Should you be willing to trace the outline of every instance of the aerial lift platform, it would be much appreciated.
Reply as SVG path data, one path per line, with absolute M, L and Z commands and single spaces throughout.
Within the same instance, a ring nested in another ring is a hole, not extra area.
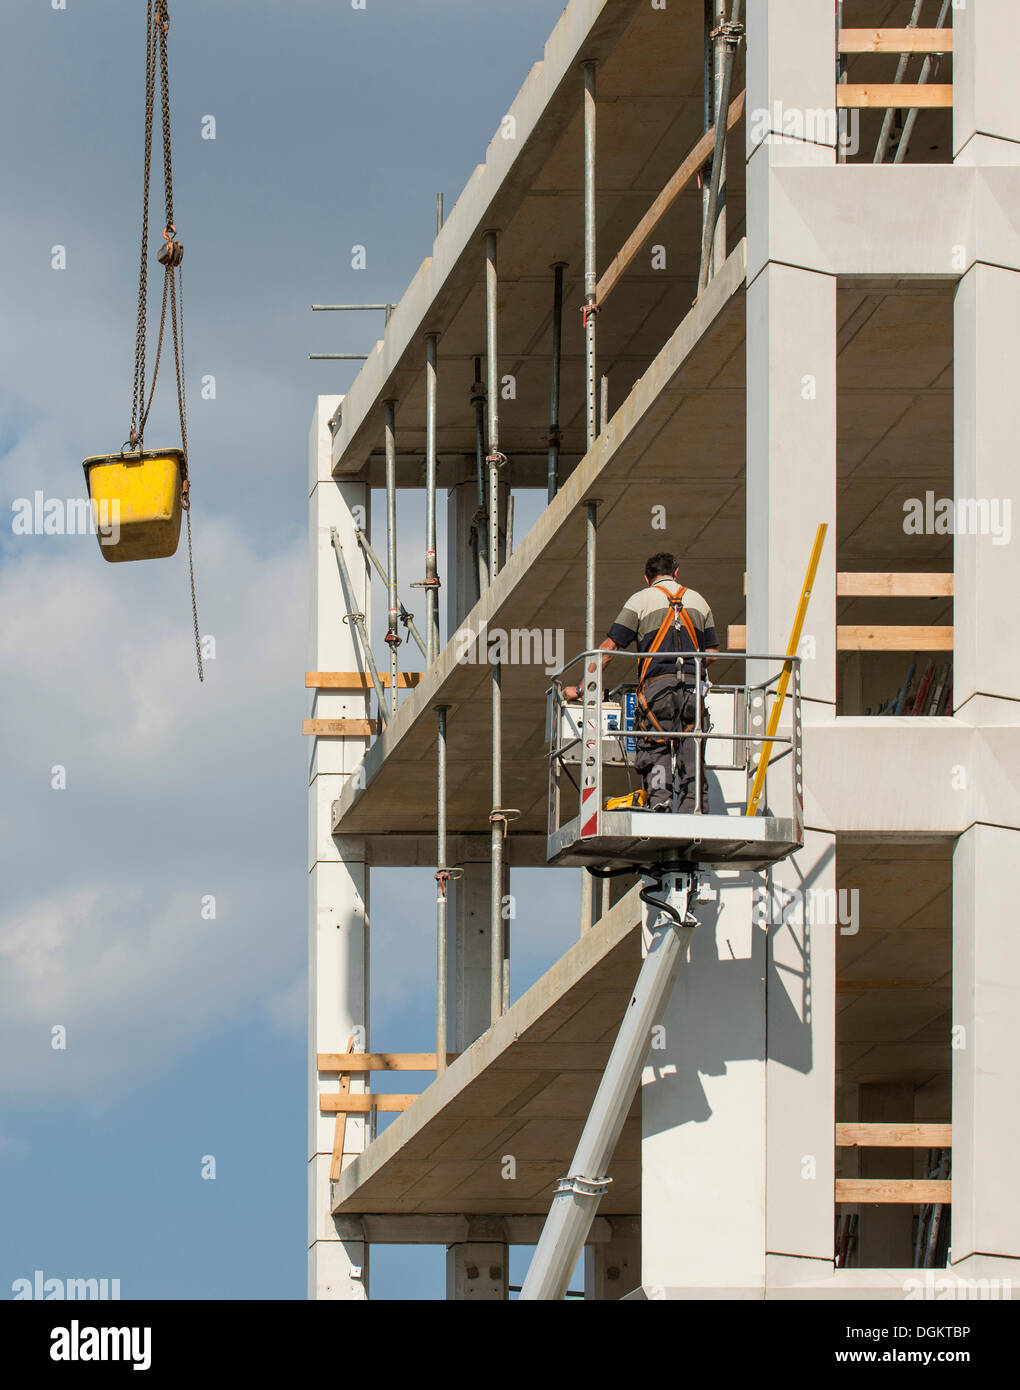
M 603 699 L 603 651 L 587 650 L 555 675 L 548 695 L 549 781 L 548 857 L 551 863 L 582 865 L 597 876 L 641 872 L 645 914 L 642 929 L 643 964 L 567 1176 L 560 1181 L 520 1296 L 523 1301 L 562 1299 L 603 1195 L 613 1180 L 605 1173 L 640 1078 L 653 1030 L 699 921 L 690 909 L 699 892 L 699 872 L 715 867 L 765 868 L 787 857 L 803 844 L 799 643 L 827 528 L 819 526 L 785 657 L 722 653 L 677 653 L 678 675 L 693 668 L 696 696 L 695 720 L 690 730 L 642 732 L 639 736 L 671 743 L 675 793 L 678 756 L 694 763 L 695 809 L 691 815 L 635 809 L 606 810 L 605 797 L 610 779 L 628 775 L 638 733 L 627 727 L 627 689 L 617 701 Z M 744 682 L 709 686 L 708 670 L 735 661 L 743 663 Z M 581 706 L 564 705 L 562 676 L 581 663 Z M 578 792 L 577 815 L 560 825 L 567 781 Z M 783 764 L 789 777 L 788 806 L 779 807 L 776 781 Z M 702 804 L 702 769 L 715 773 L 706 806 Z M 645 661 L 645 654 L 613 652 L 615 656 Z M 570 773 L 571 765 L 580 768 L 576 783 Z M 738 814 L 726 813 L 735 801 Z

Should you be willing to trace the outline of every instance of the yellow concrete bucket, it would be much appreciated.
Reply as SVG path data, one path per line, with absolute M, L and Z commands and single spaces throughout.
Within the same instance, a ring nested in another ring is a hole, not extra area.
M 178 544 L 182 518 L 182 483 L 185 463 L 183 452 L 175 448 L 150 452 L 89 457 L 83 463 L 97 535 L 103 557 L 110 562 L 163 558 L 174 555 Z

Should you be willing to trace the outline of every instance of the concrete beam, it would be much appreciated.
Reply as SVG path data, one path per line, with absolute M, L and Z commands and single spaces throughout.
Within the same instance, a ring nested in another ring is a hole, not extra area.
M 768 199 L 763 194 L 764 169 L 753 160 L 749 168 L 749 285 L 769 260 L 840 277 L 886 277 L 957 280 L 976 262 L 1020 269 L 1020 167 L 944 165 L 841 165 L 837 167 L 772 166 Z
M 498 1238 L 498 1242 L 509 1245 L 533 1245 L 537 1243 L 546 1220 L 545 1211 L 533 1215 L 473 1216 L 468 1215 L 368 1213 L 358 1215 L 340 1214 L 334 1218 L 336 1231 L 345 1239 L 374 1245 L 387 1244 L 424 1244 L 447 1245 Z M 639 1238 L 640 1218 L 636 1216 L 596 1217 L 588 1237 L 588 1245 L 605 1245 L 620 1241 L 632 1241 Z
M 1020 827 L 1020 737 L 1017 723 L 977 727 L 952 718 L 868 717 L 843 716 L 828 723 L 809 723 L 804 726 L 805 824 L 820 830 L 874 837 L 932 836 L 953 838 L 978 821 Z M 853 779 L 844 774 L 848 767 L 855 769 Z
M 635 889 L 577 943 L 486 1032 L 420 1095 L 333 1184 L 331 1208 L 335 1216 L 357 1212 L 357 1203 L 378 1212 L 381 1204 L 366 1186 L 373 1181 L 398 1211 L 410 1213 L 432 1200 L 425 1181 L 419 1194 L 414 1194 L 415 1161 L 432 1171 L 439 1161 L 431 1155 L 449 1139 L 453 1142 L 443 1161 L 450 1164 L 449 1181 L 463 1183 L 475 1166 L 470 1154 L 484 1151 L 499 1203 L 475 1206 L 476 1212 L 531 1214 L 509 1181 L 500 1181 L 500 1159 L 506 1134 L 529 1124 L 528 1153 L 521 1160 L 540 1161 L 548 1149 L 563 1150 L 567 1162 L 584 1120 L 575 1118 L 567 1097 L 574 1084 L 586 1098 L 581 1107 L 585 1115 L 605 1056 L 584 1041 L 583 1073 L 575 1071 L 577 1061 L 552 1035 L 575 1013 L 570 1037 L 585 1039 L 588 1035 L 580 1024 L 585 1006 L 594 1017 L 595 1037 L 613 1036 L 637 973 L 636 945 L 632 972 L 625 967 L 619 977 L 607 964 L 617 950 L 626 951 L 638 928 L 642 908 Z M 550 1110 L 543 1102 L 532 1112 L 528 1102 L 551 1082 L 550 1099 L 558 1095 Z M 468 1128 L 478 1131 L 473 1146 L 463 1150 L 456 1135 L 469 1116 Z M 620 1011 L 607 1020 L 597 997 L 606 990 Z M 551 1197 L 551 1184 L 560 1173 L 543 1171 L 536 1190 Z M 492 1087 L 507 1091 L 494 1119 Z

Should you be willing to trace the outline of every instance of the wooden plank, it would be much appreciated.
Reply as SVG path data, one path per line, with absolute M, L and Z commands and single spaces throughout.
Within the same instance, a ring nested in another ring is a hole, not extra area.
M 843 54 L 862 53 L 901 53 L 941 54 L 952 53 L 954 49 L 954 34 L 951 28 L 880 28 L 876 29 L 840 29 L 839 34 L 839 52 Z
M 377 720 L 371 719 L 303 719 L 302 724 L 302 734 L 320 737 L 366 737 L 377 732 Z
M 862 572 L 838 572 L 837 577 L 837 597 L 952 597 L 954 593 L 954 575 L 950 573 Z
M 348 1052 L 337 1054 L 325 1053 L 317 1054 L 317 1070 L 321 1072 L 344 1072 L 365 1073 L 375 1071 L 436 1071 L 436 1052 L 406 1053 L 360 1053 Z M 447 1058 L 448 1063 L 456 1059 L 457 1053 L 448 1053 Z
M 312 689 L 334 689 L 354 691 L 374 690 L 374 684 L 370 675 L 360 671 L 334 672 L 319 672 L 305 672 L 305 687 Z M 397 689 L 414 689 L 423 678 L 423 672 L 398 672 Z M 380 672 L 380 677 L 384 687 L 389 688 L 391 681 L 390 671 Z
M 366 1094 L 352 1095 L 341 1093 L 320 1093 L 320 1110 L 324 1113 L 368 1113 L 374 1109 L 380 1112 L 400 1112 L 408 1108 L 419 1096 L 411 1094 Z
M 836 1148 L 872 1147 L 893 1148 L 931 1148 L 952 1147 L 952 1125 L 948 1123 L 893 1124 L 889 1123 L 836 1123 Z
M 947 626 L 901 626 L 841 625 L 837 628 L 837 651 L 894 651 L 921 652 L 954 651 L 953 627 Z M 730 625 L 727 630 L 727 651 L 746 651 L 746 625 Z
M 914 109 L 929 108 L 951 108 L 953 104 L 953 88 L 951 84 L 853 84 L 847 83 L 836 86 L 837 107 L 855 109 L 880 108 Z
M 343 1148 L 344 1144 L 346 1127 L 346 1113 L 341 1111 L 337 1113 L 334 1130 L 333 1150 L 330 1171 L 330 1181 L 335 1181 L 339 1179 L 342 1169 Z M 338 1090 L 340 1094 L 349 1094 L 350 1082 L 350 1075 L 341 1077 Z M 355 1040 L 353 1036 L 348 1039 L 347 1054 L 352 1055 Z
M 895 979 L 839 979 L 836 984 L 836 994 L 858 995 L 874 991 L 917 991 L 940 990 L 951 992 L 951 984 L 936 984 L 926 981 Z
M 952 1180 L 878 1179 L 837 1179 L 835 1183 L 835 1203 L 930 1204 L 950 1204 Z
M 841 625 L 837 628 L 837 651 L 922 651 L 927 652 L 952 651 L 954 646 L 952 626 L 895 626 Z
M 715 141 L 714 125 L 699 140 L 669 180 L 607 268 L 596 287 L 596 303 L 601 306 L 656 227 L 685 188 L 690 184 L 712 155 Z M 727 121 L 727 130 L 732 130 L 743 116 L 746 95 L 742 91 L 730 105 Z

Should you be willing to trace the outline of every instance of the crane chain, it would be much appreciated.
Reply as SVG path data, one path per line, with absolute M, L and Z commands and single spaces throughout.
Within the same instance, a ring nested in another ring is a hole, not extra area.
M 153 5 L 150 0 L 147 10 L 145 90 L 145 121 L 143 195 L 143 209 L 133 390 L 131 423 L 128 442 L 131 448 L 142 448 L 144 425 L 148 259 L 148 234 L 152 140 L 154 117 L 155 79 L 155 58 L 153 24 Z
M 131 450 L 144 451 L 144 430 L 153 403 L 161 359 L 169 301 L 183 461 L 182 506 L 186 516 L 189 575 L 198 677 L 203 682 L 204 674 L 194 572 L 190 503 L 185 373 L 183 359 L 183 283 L 180 246 L 175 240 L 170 100 L 167 36 L 169 25 L 168 0 L 147 0 L 143 214 L 131 426 L 128 443 Z M 164 250 L 165 270 L 158 337 L 151 386 L 146 401 L 146 354 L 149 211 L 157 65 L 159 70 L 165 201 Z

